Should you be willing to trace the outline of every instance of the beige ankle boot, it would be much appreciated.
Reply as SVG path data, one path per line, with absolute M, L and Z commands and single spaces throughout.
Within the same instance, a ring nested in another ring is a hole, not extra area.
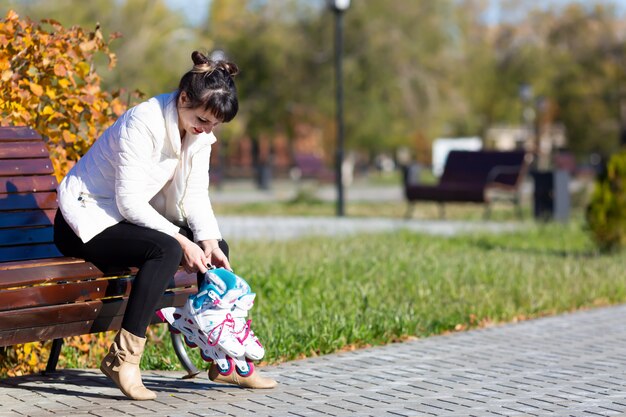
M 238 385 L 245 388 L 262 389 L 270 389 L 276 387 L 277 383 L 274 379 L 263 377 L 260 375 L 258 370 L 256 369 L 249 375 L 245 377 L 238 374 L 234 369 L 230 375 L 224 375 L 220 374 L 217 366 L 214 362 L 209 369 L 208 375 L 211 381 Z
M 140 360 L 144 350 L 146 339 L 136 336 L 126 330 L 122 329 L 116 336 L 113 343 L 110 347 L 108 353 L 103 360 L 101 364 L 100 369 L 108 378 L 112 380 L 127 397 L 134 400 L 151 400 L 156 398 L 156 394 L 145 387 L 142 382 L 139 366 Z

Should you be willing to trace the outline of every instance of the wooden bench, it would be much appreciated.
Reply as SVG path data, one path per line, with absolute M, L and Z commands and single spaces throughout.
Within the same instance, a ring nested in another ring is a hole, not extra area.
M 24 127 L 0 127 L 0 347 L 30 342 L 54 340 L 45 372 L 55 371 L 63 338 L 73 336 L 119 329 L 136 269 L 104 273 L 92 264 L 81 259 L 62 256 L 53 242 L 53 220 L 57 208 L 56 195 L 57 182 L 45 143 L 35 131 Z M 196 275 L 179 270 L 159 303 L 159 307 L 182 305 L 187 297 L 196 291 Z M 177 355 L 190 375 L 199 373 L 190 361 L 179 337 L 172 337 Z M 161 322 L 155 314 L 154 323 Z
M 491 204 L 495 199 L 509 201 L 515 205 L 518 214 L 521 218 L 521 187 L 528 170 L 531 159 L 528 154 L 522 151 L 462 151 L 454 150 L 449 153 L 439 183 L 434 185 L 411 184 L 408 168 L 404 168 L 403 177 L 404 192 L 408 205 L 406 217 L 411 218 L 416 201 L 431 201 L 439 203 L 441 218 L 445 215 L 444 204 L 451 202 L 472 202 L 485 204 L 485 217 L 489 217 Z
M 293 161 L 294 165 L 290 174 L 292 178 L 296 180 L 309 179 L 313 179 L 325 183 L 329 183 L 335 181 L 335 175 L 334 171 L 328 168 L 322 158 L 313 154 L 303 154 L 295 154 L 293 157 Z

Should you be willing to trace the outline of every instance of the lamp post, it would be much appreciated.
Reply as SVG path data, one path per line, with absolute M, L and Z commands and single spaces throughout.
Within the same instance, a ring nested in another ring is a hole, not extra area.
M 336 98 L 336 112 L 337 138 L 335 168 L 337 195 L 337 216 L 341 217 L 345 215 L 343 172 L 342 168 L 344 159 L 344 131 L 343 108 L 343 93 L 342 70 L 343 40 L 343 13 L 350 7 L 350 0 L 327 0 L 328 8 L 335 13 L 335 76 Z

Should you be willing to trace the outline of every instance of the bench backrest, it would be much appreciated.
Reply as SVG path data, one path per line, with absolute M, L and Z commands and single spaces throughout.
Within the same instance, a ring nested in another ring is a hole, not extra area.
M 503 184 L 514 186 L 524 174 L 527 166 L 526 159 L 526 153 L 523 151 L 467 151 L 453 150 L 448 155 L 440 183 L 463 183 L 484 186 L 488 179 L 489 175 L 493 173 L 494 168 L 507 167 L 512 168 L 497 176 L 497 182 Z
M 53 242 L 53 219 L 57 207 L 56 196 L 57 181 L 53 173 L 53 165 L 50 159 L 48 150 L 41 136 L 28 127 L 0 127 L 0 262 L 57 257 L 61 255 Z
M 304 177 L 313 177 L 319 174 L 325 168 L 323 160 L 319 157 L 315 155 L 311 154 L 295 154 L 293 157 L 295 166 L 301 170 L 301 175 Z

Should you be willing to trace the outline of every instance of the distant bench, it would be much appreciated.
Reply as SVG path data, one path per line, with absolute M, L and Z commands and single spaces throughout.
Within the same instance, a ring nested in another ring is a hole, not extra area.
M 421 201 L 430 201 L 439 203 L 441 216 L 444 217 L 444 204 L 451 202 L 472 202 L 485 204 L 485 217 L 490 216 L 490 206 L 495 197 L 512 202 L 516 208 L 518 214 L 521 218 L 521 186 L 527 173 L 531 158 L 523 151 L 455 151 L 449 152 L 439 184 L 433 185 L 414 184 L 410 182 L 410 174 L 408 166 L 404 169 L 403 176 L 404 193 L 408 204 L 406 217 L 411 218 L 415 203 Z
M 54 340 L 46 371 L 55 371 L 63 339 L 67 337 L 119 329 L 137 268 L 103 272 L 91 263 L 82 259 L 62 256 L 53 242 L 53 219 L 57 208 L 56 195 L 57 181 L 53 174 L 53 167 L 46 145 L 39 134 L 27 127 L 0 127 L 0 347 L 30 342 Z M 158 308 L 183 305 L 188 296 L 196 292 L 196 275 L 185 273 L 181 268 L 176 274 L 159 302 Z M 189 360 L 180 338 L 172 337 L 176 353 L 190 376 L 198 371 Z M 161 323 L 155 314 L 152 322 Z
M 294 165 L 290 174 L 292 178 L 297 180 L 304 179 L 314 179 L 321 182 L 333 182 L 335 179 L 335 175 L 334 171 L 328 168 L 322 158 L 313 154 L 297 154 L 293 156 L 293 161 Z

